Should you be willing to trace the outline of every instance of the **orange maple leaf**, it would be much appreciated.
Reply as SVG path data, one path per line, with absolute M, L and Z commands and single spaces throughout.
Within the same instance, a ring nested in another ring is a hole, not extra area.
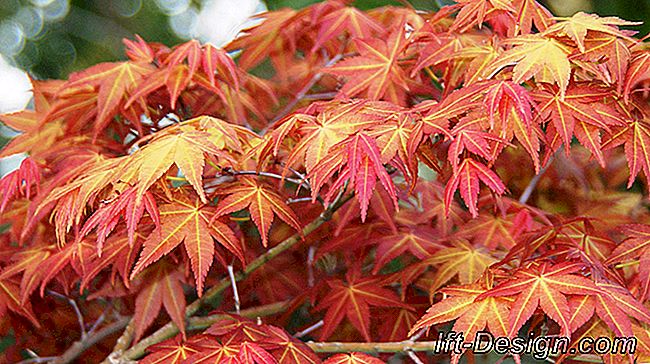
M 79 95 L 92 98 L 96 95 L 96 119 L 94 127 L 95 138 L 107 126 L 118 111 L 120 106 L 125 103 L 131 91 L 136 88 L 144 77 L 154 71 L 154 67 L 148 64 L 131 62 L 119 62 L 115 63 L 102 63 L 72 75 L 69 80 L 62 86 L 59 96 L 64 99 Z M 96 89 L 96 94 L 88 92 Z M 42 120 L 49 121 L 50 117 Z M 134 121 L 139 124 L 139 120 Z
M 229 195 L 219 201 L 217 208 L 211 220 L 227 214 L 248 208 L 251 216 L 260 233 L 263 246 L 267 247 L 268 241 L 268 234 L 275 215 L 295 229 L 300 231 L 300 224 L 297 217 L 293 211 L 285 202 L 279 194 L 253 178 L 246 177 L 238 179 L 238 181 L 227 186 L 221 186 L 216 193 L 219 195 Z
M 507 336 L 510 325 L 508 317 L 512 300 L 507 298 L 499 297 L 489 297 L 482 299 L 476 299 L 482 294 L 488 291 L 491 287 L 486 286 L 486 281 L 468 285 L 447 287 L 439 291 L 448 296 L 428 309 L 426 314 L 410 329 L 409 336 L 424 328 L 428 328 L 434 325 L 455 320 L 453 331 L 462 332 L 466 341 L 472 341 L 478 331 L 488 328 L 491 333 L 496 336 Z
M 242 248 L 238 239 L 227 225 L 217 220 L 211 219 L 213 209 L 203 204 L 197 199 L 192 201 L 179 195 L 169 204 L 160 206 L 160 214 L 161 222 L 159 227 L 154 230 L 143 244 L 144 248 L 131 274 L 131 279 L 148 266 L 170 252 L 180 244 L 184 243 L 185 249 L 191 261 L 191 266 L 195 277 L 198 296 L 202 294 L 204 281 L 215 256 L 226 266 L 226 261 L 215 249 L 214 239 L 243 262 L 244 260 Z
M 538 266 L 520 270 L 515 275 L 513 279 L 504 282 L 477 297 L 481 299 L 489 297 L 516 296 L 509 315 L 510 325 L 508 332 L 509 338 L 517 335 L 518 331 L 539 307 L 554 321 L 560 325 L 563 335 L 569 336 L 572 332 L 571 323 L 571 312 L 566 295 L 598 295 L 600 291 L 593 281 L 576 274 L 582 268 L 582 264 L 570 263 L 554 264 L 545 263 Z

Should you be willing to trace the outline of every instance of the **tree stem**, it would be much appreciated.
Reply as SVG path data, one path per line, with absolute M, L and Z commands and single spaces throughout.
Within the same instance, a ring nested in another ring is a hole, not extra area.
M 312 350 L 318 353 L 338 353 L 353 352 L 376 353 L 392 353 L 414 351 L 412 352 L 433 351 L 439 345 L 438 341 L 424 341 L 418 342 L 407 340 L 400 342 L 315 342 L 311 341 L 306 343 Z
M 176 325 L 171 321 L 149 336 L 141 341 L 125 352 L 116 362 L 127 362 L 131 360 L 136 359 L 144 355 L 148 347 L 155 344 L 177 335 L 179 331 Z M 241 316 L 251 318 L 263 317 L 275 314 L 284 311 L 288 305 L 288 301 L 283 301 L 262 306 L 241 310 Z M 192 317 L 188 319 L 187 328 L 188 331 L 206 329 L 216 322 L 227 317 L 222 314 L 216 314 L 203 317 Z

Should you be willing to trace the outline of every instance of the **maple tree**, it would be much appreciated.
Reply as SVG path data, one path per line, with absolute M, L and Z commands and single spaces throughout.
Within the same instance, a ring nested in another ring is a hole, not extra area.
M 27 156 L 17 169 L 0 179 L 0 335 L 13 343 L 0 354 L 1 361 L 143 363 L 383 363 L 394 357 L 419 363 L 474 359 L 475 353 L 434 353 L 438 332 L 463 332 L 468 341 L 484 329 L 495 336 L 562 335 L 577 343 L 582 337 L 637 337 L 637 351 L 632 354 L 555 354 L 551 362 L 644 362 L 650 358 L 650 132 L 650 46 L 631 29 L 638 23 L 583 13 L 557 18 L 534 0 L 463 0 L 429 13 L 406 6 L 361 11 L 345 0 L 329 0 L 298 10 L 283 9 L 259 15 L 260 21 L 222 49 L 193 40 L 172 48 L 137 37 L 124 40 L 126 60 L 96 65 L 62 80 L 33 80 L 33 108 L 0 116 L 1 122 L 20 133 L 0 151 L 1 158 L 23 152 Z

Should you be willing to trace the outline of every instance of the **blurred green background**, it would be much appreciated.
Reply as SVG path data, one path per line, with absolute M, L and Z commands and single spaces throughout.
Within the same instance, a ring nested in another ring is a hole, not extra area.
M 64 78 L 71 72 L 99 62 L 123 58 L 121 39 L 137 33 L 147 40 L 173 45 L 186 39 L 196 37 L 211 41 L 206 33 L 233 32 L 247 12 L 252 13 L 267 9 L 277 9 L 285 6 L 298 8 L 317 2 L 313 0 L 268 0 L 261 3 L 257 0 L 48 0 L 0 0 L 0 52 L 8 63 L 16 66 L 39 78 Z M 544 0 L 545 4 L 557 15 L 570 15 L 579 10 L 596 12 L 602 15 L 614 15 L 631 20 L 646 21 L 650 14 L 650 0 Z M 354 4 L 362 8 L 370 8 L 390 4 L 400 4 L 398 0 L 357 0 Z M 422 9 L 431 9 L 450 0 L 409 0 L 413 5 Z M 650 23 L 638 28 L 644 36 L 650 30 Z M 222 19 L 229 19 L 229 25 L 224 28 Z

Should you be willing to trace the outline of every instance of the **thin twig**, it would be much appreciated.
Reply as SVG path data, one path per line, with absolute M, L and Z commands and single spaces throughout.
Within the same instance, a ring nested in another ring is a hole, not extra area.
M 52 295 L 58 298 L 65 300 L 72 306 L 77 318 L 78 324 L 80 328 L 81 338 L 85 338 L 87 335 L 84 319 L 80 310 L 75 300 L 64 295 L 60 293 L 48 289 L 47 292 Z
M 553 160 L 551 156 L 545 166 L 540 169 L 539 173 L 534 176 L 529 182 L 519 199 L 519 203 L 526 204 L 533 192 L 542 176 L 546 171 L 549 167 Z
M 321 93 L 318 93 L 308 94 L 303 97 L 303 100 L 317 100 L 330 99 L 334 98 L 337 94 L 337 92 L 325 92 Z
M 289 170 L 302 180 L 307 181 L 307 179 L 305 175 L 299 172 L 295 169 L 289 166 L 286 168 Z
M 106 312 L 103 312 L 99 317 L 93 324 L 91 327 L 88 331 L 88 333 L 93 333 L 104 321 L 106 316 Z
M 324 321 L 320 319 L 320 321 L 301 331 L 294 334 L 294 338 L 299 338 L 303 337 L 308 334 L 321 327 L 324 325 Z
M 36 357 L 32 358 L 26 359 L 16 363 L 17 364 L 25 364 L 44 363 L 50 361 L 57 358 L 58 357 Z
M 424 364 L 416 355 L 413 351 L 409 350 L 406 352 L 408 356 L 412 359 L 414 363 L 419 364 Z
M 346 181 L 333 201 L 333 202 L 330 203 L 327 208 L 330 209 L 334 206 L 338 204 L 341 200 L 346 192 L 348 187 L 349 181 Z
M 241 175 L 253 175 L 267 177 L 285 181 L 298 185 L 304 186 L 305 188 L 310 189 L 310 187 L 306 179 L 296 179 L 288 177 L 284 177 L 275 173 L 259 171 L 233 171 L 228 174 L 236 176 Z
M 314 246 L 310 246 L 308 252 L 307 268 L 308 272 L 308 285 L 309 287 L 313 287 L 315 283 L 314 268 L 313 266 L 314 264 L 315 255 L 316 249 Z
M 170 321 L 151 335 L 143 339 L 127 351 L 120 357 L 115 358 L 115 362 L 129 361 L 143 356 L 147 348 L 164 340 L 172 337 L 178 334 L 179 330 L 174 323 Z M 250 318 L 254 318 L 272 315 L 284 311 L 288 305 L 288 300 L 267 305 L 252 308 L 241 311 L 241 316 Z M 192 317 L 188 319 L 188 324 L 186 328 L 188 331 L 201 330 L 209 327 L 216 322 L 226 317 L 222 314 L 200 317 Z
M 289 166 L 285 167 L 300 179 L 299 180 L 303 182 L 300 186 L 305 185 L 307 189 L 311 190 L 311 186 L 309 181 L 305 175 L 299 172 L 293 168 Z
M 427 330 L 427 328 L 423 328 L 410 337 L 409 338 L 408 340 L 412 341 L 416 341 L 424 335 L 424 334 Z
M 230 279 L 234 297 L 235 303 L 235 310 L 238 315 L 240 314 L 240 301 L 237 286 L 235 277 L 233 267 L 232 265 L 228 265 L 227 268 Z
M 287 204 L 290 204 L 304 202 L 308 202 L 312 201 L 312 197 L 302 197 L 300 198 L 288 198 L 286 201 Z
M 311 341 L 306 343 L 311 349 L 318 353 L 336 353 L 353 352 L 376 353 L 393 353 L 413 351 L 415 352 L 432 351 L 439 345 L 439 341 L 427 341 L 415 342 L 407 340 L 400 342 L 313 342 Z

